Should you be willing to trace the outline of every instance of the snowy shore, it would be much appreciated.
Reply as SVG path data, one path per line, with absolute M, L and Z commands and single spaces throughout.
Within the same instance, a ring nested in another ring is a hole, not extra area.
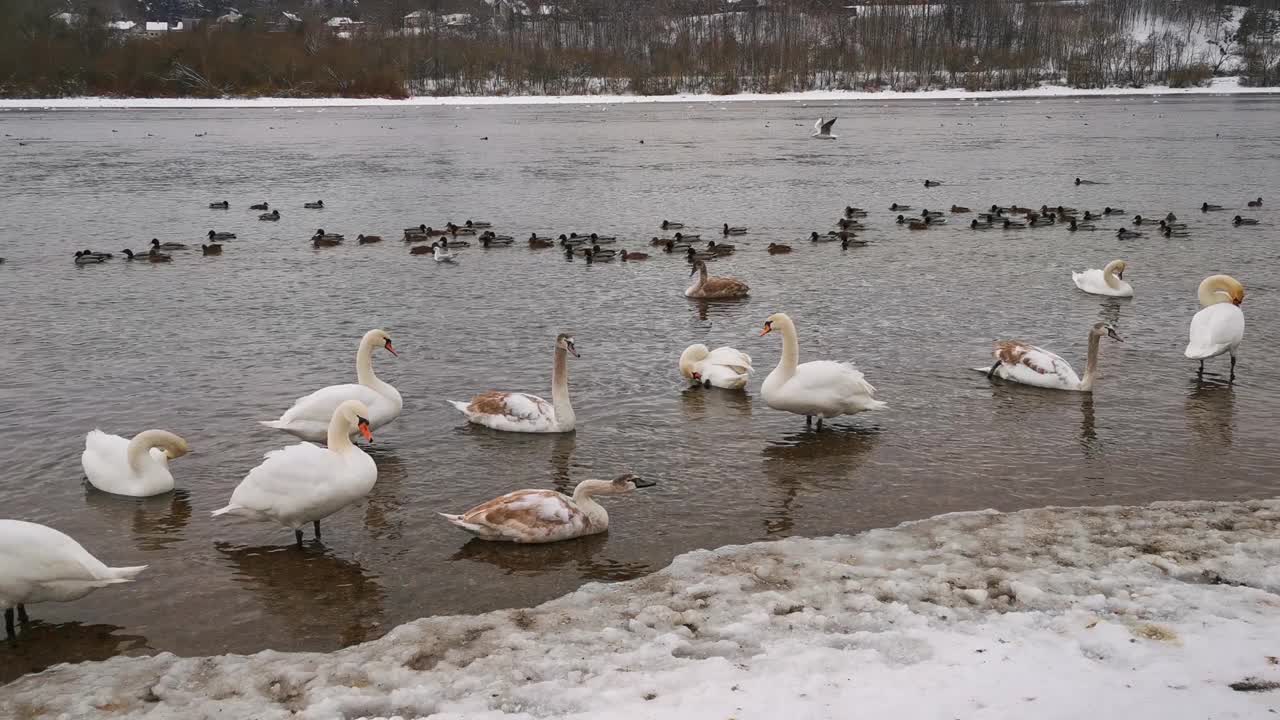
M 834 90 L 770 94 L 745 93 L 729 95 L 693 94 L 657 96 L 609 95 L 553 96 L 424 96 L 405 99 L 379 98 L 131 98 L 83 97 L 32 99 L 0 99 L 0 109 L 141 108 L 165 109 L 192 108 L 361 107 L 452 106 L 669 103 L 723 102 L 759 102 L 764 101 L 814 103 L 841 101 L 930 101 L 1080 97 L 1229 95 L 1240 94 L 1280 94 L 1280 87 L 1243 87 L 1236 78 L 1216 78 L 1208 87 L 1176 88 L 1165 87 L 1080 89 L 1061 86 L 1046 86 L 1023 90 L 972 92 L 961 89 L 932 90 L 915 92 L 881 91 L 875 92 Z
M 952 514 L 850 537 L 797 539 L 691 552 L 656 574 L 627 583 L 590 586 L 535 608 L 420 620 L 396 628 L 379 640 L 327 654 L 262 652 L 255 655 L 181 659 L 169 654 L 56 667 L 0 688 L 0 716 L 55 718 L 293 718 L 422 717 L 476 720 L 552 718 L 657 719 L 893 718 L 899 720 L 1062 718 L 1190 720 L 1269 717 L 1280 709 L 1280 500 L 1162 503 L 1141 507 L 1080 508 Z

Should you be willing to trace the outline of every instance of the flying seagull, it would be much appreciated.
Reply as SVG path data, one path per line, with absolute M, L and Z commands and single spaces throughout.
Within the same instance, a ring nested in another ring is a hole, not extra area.
M 838 136 L 831 134 L 831 130 L 837 118 L 833 118 L 829 120 L 825 120 L 820 117 L 816 122 L 814 126 L 814 131 L 810 137 L 824 139 L 834 139 Z

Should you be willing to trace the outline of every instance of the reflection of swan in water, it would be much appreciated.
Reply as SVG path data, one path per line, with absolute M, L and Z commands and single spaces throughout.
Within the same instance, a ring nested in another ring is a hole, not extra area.
M 140 635 L 119 634 L 123 627 L 107 624 L 86 624 L 78 622 L 52 623 L 35 618 L 22 626 L 22 642 L 5 648 L 0 668 L 0 684 L 7 683 L 24 674 L 38 672 L 56 664 L 106 660 L 119 655 L 153 654 L 155 649 L 150 647 L 146 638 Z
M 1094 402 L 1092 393 L 1082 394 L 1081 403 L 1081 446 L 1086 459 L 1095 460 L 1100 459 L 1103 454 L 1103 445 L 1098 439 L 1095 422 Z
M 580 579 L 596 581 L 621 581 L 633 579 L 657 569 L 647 563 L 614 560 L 602 555 L 609 539 L 606 533 L 563 542 L 535 545 L 523 545 L 487 542 L 478 538 L 468 541 L 451 557 L 451 561 L 469 561 L 486 563 L 502 569 L 506 574 L 538 576 L 551 571 L 573 568 L 578 572 Z
M 681 391 L 681 409 L 686 418 L 691 421 L 714 420 L 736 421 L 743 418 L 749 418 L 752 413 L 752 397 L 749 393 L 712 390 L 693 387 Z
M 86 484 L 85 505 L 108 521 L 111 527 L 118 527 L 128 522 L 138 549 L 146 551 L 162 549 L 180 541 L 192 514 L 189 489 L 178 488 L 168 494 L 143 498 L 131 498 L 100 492 Z
M 1121 303 L 1119 299 L 1112 297 L 1106 299 L 1100 303 L 1100 309 L 1098 315 L 1103 321 L 1118 327 L 1120 319 Z
M 710 300 L 695 298 L 688 298 L 688 302 L 696 308 L 696 318 L 700 321 L 708 321 L 720 317 L 727 317 L 733 314 L 736 306 L 749 302 L 749 298 L 729 298 L 714 300 Z
M 255 594 L 269 614 L 289 629 L 296 638 L 317 637 L 336 640 L 345 646 L 375 638 L 382 634 L 384 592 L 379 582 L 358 563 L 338 557 L 329 551 L 302 550 L 294 546 L 243 547 L 227 543 L 215 543 L 215 548 L 228 560 L 233 572 L 233 582 Z
M 570 494 L 576 484 L 572 475 L 572 468 L 577 434 L 558 434 L 553 437 L 550 453 L 551 479 L 554 488 L 559 492 Z
M 378 481 L 367 496 L 364 509 L 364 525 L 370 536 L 376 538 L 396 538 L 402 535 L 403 524 L 398 513 L 402 505 L 401 495 L 408 474 L 403 462 L 395 451 L 386 447 L 370 446 L 367 451 L 378 467 Z
M 1196 447 L 1195 454 L 1199 456 L 1218 450 L 1227 450 L 1233 443 L 1234 409 L 1234 388 L 1229 382 L 1204 378 L 1193 380 L 1184 404 L 1188 426 L 1200 447 Z
M 805 431 L 791 434 L 766 445 L 762 454 L 764 474 L 772 485 L 782 492 L 777 502 L 771 502 L 766 506 L 765 529 L 768 534 L 790 534 L 795 526 L 795 503 L 802 491 L 820 489 L 823 484 L 845 485 L 874 449 L 879 437 L 880 429 L 849 426 L 843 433 L 838 426 L 828 426 L 826 432 Z

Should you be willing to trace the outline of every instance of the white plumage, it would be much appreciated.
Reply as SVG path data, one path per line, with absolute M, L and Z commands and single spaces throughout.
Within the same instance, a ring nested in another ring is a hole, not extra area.
M 86 434 L 85 447 L 81 457 L 82 467 L 90 484 L 104 492 L 135 497 L 149 497 L 173 490 L 175 483 L 167 462 L 188 453 L 187 443 L 180 437 L 164 430 L 147 430 L 129 439 L 95 430 Z
M 753 370 L 751 358 L 745 353 L 727 346 L 723 346 L 709 351 L 705 344 L 690 345 L 682 354 L 679 363 L 680 372 L 687 379 L 704 385 L 734 390 L 744 389 Z
M 567 353 L 579 357 L 573 337 L 561 333 L 556 340 L 553 362 L 552 399 L 550 403 L 540 397 L 524 393 L 492 391 L 477 395 L 470 402 L 447 401 L 464 414 L 469 422 L 501 431 L 535 433 L 555 433 L 573 431 L 576 425 L 576 418 L 570 402 L 568 386 Z
M 1123 280 L 1123 274 L 1127 266 L 1124 260 L 1113 260 L 1102 269 L 1088 269 L 1081 272 L 1072 272 L 1073 283 L 1081 290 L 1087 293 L 1106 296 L 1121 297 L 1132 297 L 1134 293 L 1132 287 L 1128 282 Z
M 1245 324 L 1243 312 L 1240 307 L 1245 297 L 1244 286 L 1229 275 L 1213 275 L 1202 281 L 1198 289 L 1198 299 L 1204 307 L 1193 316 L 1189 329 L 1189 341 L 1184 353 L 1186 357 L 1200 361 L 1200 370 L 1203 371 L 1204 360 L 1224 354 L 1229 354 L 1231 358 L 1231 376 L 1234 377 L 1237 349 L 1243 339 Z
M 779 313 L 769 316 L 762 335 L 777 329 L 783 336 L 783 352 L 779 363 L 764 381 L 761 391 L 766 403 L 772 408 L 809 417 L 828 418 L 886 407 L 887 403 L 874 398 L 876 390 L 852 364 L 832 361 L 812 361 L 798 365 L 798 340 L 794 324 L 787 314 Z
M 29 522 L 0 519 L 0 606 L 8 610 L 21 605 L 53 601 L 57 602 L 77 600 L 99 588 L 132 581 L 147 566 L 123 567 L 109 567 L 93 556 L 71 537 L 50 527 Z

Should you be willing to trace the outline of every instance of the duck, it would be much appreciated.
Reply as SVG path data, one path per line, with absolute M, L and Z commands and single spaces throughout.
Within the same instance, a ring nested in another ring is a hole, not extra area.
M 1218 274 L 1207 277 L 1200 284 L 1197 291 L 1199 303 L 1204 307 L 1192 317 L 1189 329 L 1189 342 L 1184 352 L 1187 358 L 1199 360 L 1199 374 L 1204 374 L 1204 360 L 1224 354 L 1230 354 L 1230 378 L 1234 381 L 1237 358 L 1236 351 L 1243 338 L 1245 326 L 1244 316 L 1241 308 L 1245 295 L 1244 285 L 1230 275 Z
M 709 241 L 706 249 L 716 255 L 723 256 L 733 254 L 736 250 L 736 245 L 725 243 L 718 243 L 713 240 Z
M 336 406 L 326 424 L 326 447 L 308 442 L 301 442 L 267 453 L 264 462 L 251 469 L 233 492 L 227 505 L 210 513 L 214 517 L 229 515 L 261 521 L 272 521 L 293 530 L 297 544 L 301 547 L 303 538 L 302 527 L 311 522 L 317 542 L 321 539 L 320 521 L 364 498 L 375 485 L 378 473 L 377 465 L 371 457 L 351 441 L 352 434 L 357 432 L 369 442 L 373 440 L 370 408 L 358 399 L 345 399 Z
M 1202 204 L 1201 211 L 1203 212 L 1216 211 L 1220 211 L 1224 209 L 1223 206 L 1210 204 L 1206 202 Z
M 663 251 L 666 253 L 673 253 L 677 251 L 684 251 L 692 249 L 692 245 L 688 243 L 681 243 L 674 240 L 667 240 L 663 246 Z
M 433 229 L 423 224 L 418 225 L 420 226 L 407 228 L 403 229 L 403 239 L 408 242 L 425 239 L 433 234 Z
M 1120 215 L 1127 214 L 1125 210 L 1121 208 L 1113 208 L 1109 206 L 1104 208 L 1103 215 Z
M 370 244 L 382 242 L 383 238 L 380 236 L 359 234 L 357 237 L 358 244 L 364 245 L 365 244 Z
M 1079 222 L 1075 219 L 1070 219 L 1069 224 L 1068 231 L 1093 231 L 1097 230 L 1096 226 L 1092 223 L 1088 222 Z
M 222 254 L 223 246 L 219 244 L 201 244 L 202 256 L 217 256 Z
M 1233 218 L 1232 224 L 1235 226 L 1249 225 L 1250 226 L 1259 224 L 1259 220 L 1255 218 L 1246 218 L 1238 215 Z
M 921 210 L 921 218 L 927 219 L 937 217 L 941 217 L 945 214 L 940 211 L 931 211 L 926 208 Z
M 1173 212 L 1169 212 L 1164 219 L 1166 223 L 1172 224 L 1177 221 L 1177 216 Z
M 930 180 L 929 178 L 924 181 L 924 187 L 928 188 L 935 187 L 942 185 L 943 183 L 939 181 Z
M 661 229 L 665 230 L 676 229 L 681 229 L 685 227 L 684 223 L 679 222 L 675 222 L 664 219 L 661 225 Z
M 311 238 L 312 243 L 314 248 L 331 247 L 338 246 L 343 242 L 343 238 L 340 236 L 329 236 L 318 234 Z
M 1116 234 L 1119 239 L 1133 239 L 1143 237 L 1143 233 L 1127 229 L 1128 228 L 1119 228 Z
M 1252 200 L 1247 203 L 1248 207 L 1255 208 L 1262 207 L 1263 201 L 1261 197 L 1259 197 L 1255 200 Z
M 535 249 L 541 249 L 553 247 L 555 246 L 555 241 L 548 238 L 541 238 L 534 235 L 528 240 L 528 247 Z
M 790 245 L 777 243 L 770 243 L 767 249 L 769 255 L 786 254 L 792 252 L 792 248 Z
M 580 357 L 573 336 L 561 333 L 556 338 L 554 347 L 551 402 L 530 394 L 509 392 L 489 391 L 476 396 L 470 402 L 448 401 L 464 414 L 468 422 L 501 431 L 532 433 L 563 433 L 575 430 L 576 418 L 571 404 L 568 383 L 568 356 Z
M 968 213 L 972 212 L 970 208 L 956 205 L 951 205 L 950 212 L 954 214 L 961 214 Z
M 1190 237 L 1190 233 L 1186 230 L 1175 230 L 1174 228 L 1166 226 L 1159 231 L 1165 238 L 1186 238 Z
M 470 242 L 447 237 L 441 237 L 437 243 L 447 248 L 457 248 L 470 247 Z
M 356 357 L 357 383 L 330 385 L 297 399 L 287 411 L 275 420 L 259 422 L 263 426 L 283 431 L 302 439 L 319 443 L 329 438 L 330 420 L 339 406 L 346 400 L 358 400 L 366 406 L 367 412 L 361 415 L 370 422 L 370 429 L 377 429 L 394 421 L 400 415 L 403 405 L 402 397 L 395 387 L 377 377 L 372 366 L 373 349 L 380 347 L 398 358 L 398 354 L 393 348 L 390 335 L 384 330 L 375 328 L 365 333 L 360 342 Z M 349 432 L 354 434 L 358 429 L 350 427 Z
M 269 205 L 266 201 L 261 203 L 250 205 L 250 210 L 261 211 L 269 211 Z
M 589 238 L 585 236 L 578 236 L 575 232 L 572 236 L 568 236 L 561 234 L 558 239 L 558 243 L 563 247 L 570 248 L 579 247 L 589 242 Z
M 1142 215 L 1139 214 L 1134 216 L 1132 224 L 1136 226 L 1140 226 L 1144 224 L 1149 224 L 1152 222 L 1148 219 L 1144 219 Z
M 590 243 L 594 245 L 605 244 L 610 244 L 617 241 L 617 236 L 603 236 L 593 232 L 588 237 Z
M 325 207 L 322 200 L 316 200 L 318 201 L 304 203 L 304 209 L 322 209 Z
M 943 225 L 948 224 L 948 219 L 940 215 L 934 215 L 932 214 L 923 218 L 924 222 L 928 225 Z
M 475 235 L 477 230 L 473 227 L 460 226 L 451 222 L 446 224 L 446 229 L 452 236 L 463 235 Z
M 66 602 L 80 599 L 100 588 L 133 581 L 148 566 L 109 567 L 87 551 L 82 545 L 69 536 L 51 527 L 21 520 L 0 519 L 0 606 L 4 607 L 5 630 L 8 637 L 16 638 L 15 611 L 18 622 L 25 625 L 30 621 L 25 605 L 45 602 Z
M 87 250 L 85 251 L 76 251 L 74 258 L 75 264 L 80 265 L 97 264 L 102 263 L 111 258 L 110 254 L 95 254 Z
M 813 231 L 809 237 L 808 240 L 815 243 L 822 242 L 834 242 L 839 238 L 838 233 L 834 232 L 830 232 L 823 234 Z
M 209 241 L 224 241 L 234 239 L 236 239 L 236 234 L 229 232 L 221 232 L 210 230 L 206 235 Z M 158 242 L 154 238 L 152 242 L 153 246 Z
M 798 337 L 794 323 L 786 313 L 775 313 L 766 319 L 761 336 L 777 331 L 781 334 L 783 341 L 782 355 L 777 366 L 766 378 L 760 391 L 767 405 L 774 409 L 805 416 L 807 426 L 816 415 L 820 430 L 824 419 L 887 407 L 886 403 L 875 398 L 876 390 L 852 364 L 823 360 L 799 363 Z
M 1046 216 L 1035 216 L 1029 217 L 1028 221 L 1029 227 L 1041 227 L 1053 225 L 1056 223 L 1055 217 L 1051 214 Z
M 1119 342 L 1124 342 L 1110 323 L 1099 322 L 1091 327 L 1088 337 L 1088 349 L 1085 373 L 1082 379 L 1060 356 L 1039 347 L 1016 341 L 1000 341 L 995 344 L 994 355 L 995 363 L 988 368 L 984 367 L 974 369 L 986 374 L 988 378 L 997 377 L 1003 380 L 1049 389 L 1069 391 L 1092 392 L 1096 379 L 1100 340 L 1104 336 Z
M 733 277 L 709 276 L 705 262 L 701 260 L 695 260 L 690 275 L 698 275 L 698 279 L 685 290 L 685 296 L 689 298 L 704 299 L 729 299 L 745 297 L 749 294 L 749 285 Z
M 865 230 L 866 226 L 860 222 L 853 220 L 840 219 L 837 223 L 837 226 L 843 230 Z
M 619 251 L 614 249 L 604 249 L 597 245 L 593 245 L 587 254 L 587 258 L 594 260 L 611 260 L 617 255 Z
M 465 227 L 470 228 L 488 228 L 492 227 L 492 223 L 485 221 L 475 221 L 471 219 L 467 219 L 465 223 Z
M 1159 225 L 1162 230 L 1166 229 L 1183 230 L 1187 229 L 1187 225 L 1183 223 L 1174 222 L 1166 219 L 1159 221 Z
M 162 243 L 154 237 L 151 242 L 151 249 L 158 250 L 165 250 L 169 251 L 187 249 L 187 245 L 182 243 L 172 242 L 166 242 Z
M 412 255 L 424 255 L 433 254 L 436 248 L 435 245 L 428 246 L 426 245 L 412 246 L 409 253 Z
M 896 212 L 899 211 L 910 211 L 914 209 L 910 206 L 906 205 L 902 205 L 897 203 L 892 203 L 889 209 Z
M 844 215 L 849 218 L 858 217 L 864 217 L 868 215 L 868 211 L 862 208 L 850 206 L 846 206 L 844 210 Z
M 430 246 L 433 259 L 438 263 L 452 263 L 456 262 L 456 257 L 449 249 L 449 245 L 446 240 L 442 239 Z
M 554 243 L 554 239 L 548 236 L 539 236 L 536 232 L 530 233 L 529 242 L 538 241 L 544 241 Z
M 851 237 L 841 238 L 841 249 L 846 250 L 851 246 L 865 246 L 869 243 L 864 239 L 862 239 Z
M 699 251 L 692 247 L 688 247 L 686 253 L 686 257 L 689 262 L 708 262 L 716 259 L 720 257 L 717 253 L 709 251 Z
M 621 261 L 642 261 L 647 260 L 651 257 L 646 253 L 634 252 L 629 252 L 623 249 L 620 254 Z
M 503 495 L 456 515 L 439 513 L 450 523 L 484 540 L 532 544 L 562 541 L 605 532 L 610 524 L 606 509 L 595 501 L 594 496 L 627 494 L 637 489 L 651 487 L 657 484 L 627 473 L 611 481 L 590 479 L 579 482 L 571 497 L 552 490 L 532 489 L 520 490 Z
M 149 497 L 173 491 L 175 483 L 168 465 L 169 461 L 186 455 L 190 448 L 183 438 L 169 431 L 154 429 L 141 432 L 129 439 L 95 429 L 85 435 L 85 447 L 81 457 L 82 468 L 90 485 L 103 492 L 133 497 Z
M 484 236 L 480 238 L 481 245 L 485 248 L 496 247 L 503 247 L 512 245 L 514 240 L 509 236 L 498 236 Z
M 1097 220 L 1102 219 L 1102 215 L 1093 213 L 1090 211 L 1086 210 L 1083 219 L 1086 221 Z
M 676 232 L 673 237 L 678 242 L 687 242 L 698 241 L 702 238 L 700 234 L 687 234 L 680 232 Z
M 1081 290 L 1090 294 L 1118 297 L 1133 297 L 1133 289 L 1129 283 L 1123 280 L 1123 275 L 1127 265 L 1124 260 L 1117 259 L 1110 262 L 1102 269 L 1088 269 L 1081 272 L 1072 272 L 1073 283 Z
M 209 206 L 210 209 L 229 209 L 230 205 L 228 201 L 224 200 L 219 202 L 210 203 Z
M 258 217 L 258 221 L 278 221 L 281 216 L 278 209 L 267 213 L 260 214 Z
M 1079 177 L 1076 177 L 1074 183 L 1076 186 L 1083 185 L 1094 185 L 1099 183 L 1089 180 L 1084 180 Z
M 896 219 L 896 223 L 901 225 L 906 224 L 909 220 L 905 215 L 899 214 Z
M 926 230 L 930 227 L 930 223 L 926 221 L 912 220 L 908 223 L 909 230 Z
M 723 226 L 723 233 L 725 236 L 746 234 L 748 231 L 747 227 L 737 226 L 730 227 L 726 222 Z
M 731 390 L 744 390 L 753 370 L 751 358 L 747 354 L 726 345 L 709 351 L 705 344 L 694 344 L 685 349 L 679 359 L 678 367 L 681 375 L 692 383 L 699 384 L 706 388 L 715 387 Z
M 148 252 L 146 256 L 149 262 L 154 263 L 166 263 L 172 261 L 172 256 L 161 252 L 158 248 L 152 247 Z

